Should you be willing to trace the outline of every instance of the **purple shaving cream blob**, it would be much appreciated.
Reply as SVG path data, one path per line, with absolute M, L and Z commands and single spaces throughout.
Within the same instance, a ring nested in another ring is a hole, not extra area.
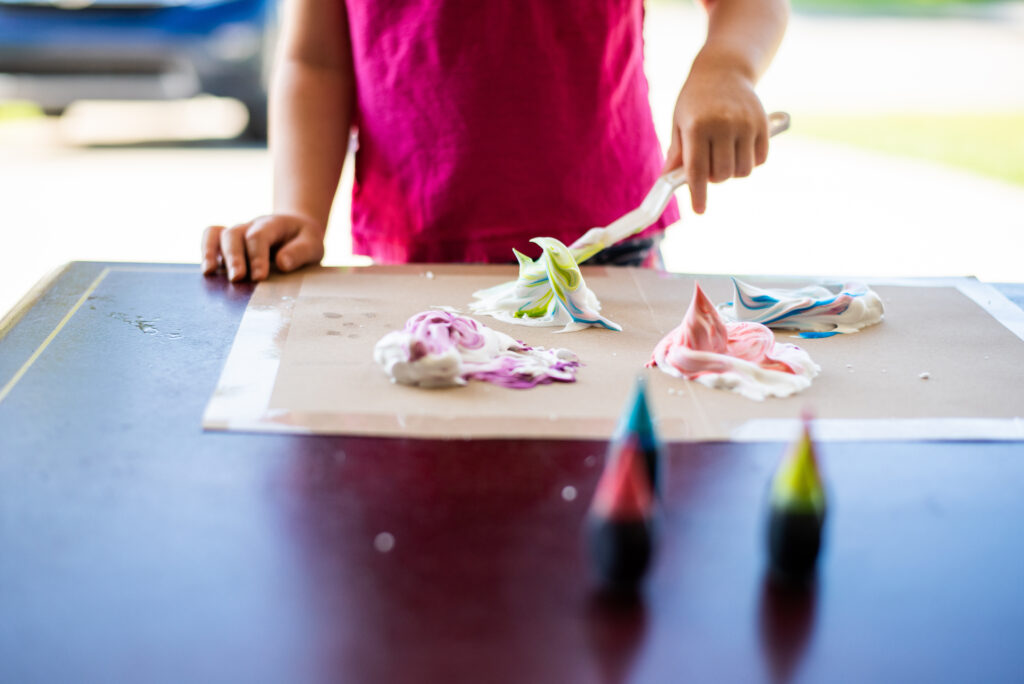
M 476 321 L 443 311 L 426 311 L 414 316 L 407 321 L 405 330 L 425 344 L 431 353 L 440 354 L 455 346 L 460 346 L 467 349 L 478 349 L 484 345 L 484 336 L 480 333 Z
M 430 354 L 442 354 L 455 347 L 467 349 L 479 349 L 485 345 L 486 339 L 479 324 L 473 319 L 442 311 L 433 310 L 420 313 L 410 318 L 405 325 L 405 331 L 415 338 L 409 346 L 409 361 L 416 361 Z M 514 389 L 525 389 L 553 382 L 575 382 L 574 371 L 582 364 L 574 360 L 559 360 L 544 368 L 525 356 L 504 356 L 485 369 L 468 371 L 463 375 L 467 379 L 475 379 Z M 534 348 L 517 340 L 517 345 L 512 352 L 535 352 Z

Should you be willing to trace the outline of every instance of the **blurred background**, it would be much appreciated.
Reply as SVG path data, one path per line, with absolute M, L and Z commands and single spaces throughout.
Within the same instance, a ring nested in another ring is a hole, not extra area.
M 679 193 L 684 216 L 666 235 L 665 254 L 669 269 L 693 273 L 824 275 L 833 277 L 973 275 L 987 281 L 1024 281 L 1024 0 L 796 0 L 787 39 L 758 90 L 767 109 L 790 111 L 793 128 L 773 141 L 768 163 L 748 177 L 712 187 L 706 215 L 692 215 L 685 190 Z M 266 148 L 265 91 L 277 24 L 276 0 L 0 0 L 0 314 L 13 306 L 38 279 L 69 260 L 198 262 L 200 233 L 206 225 L 238 223 L 270 210 L 270 164 Z M 704 36 L 705 14 L 693 0 L 647 0 L 647 69 L 657 129 L 667 138 L 675 98 Z M 351 255 L 348 228 L 351 165 L 347 167 L 328 234 L 326 265 L 366 262 Z

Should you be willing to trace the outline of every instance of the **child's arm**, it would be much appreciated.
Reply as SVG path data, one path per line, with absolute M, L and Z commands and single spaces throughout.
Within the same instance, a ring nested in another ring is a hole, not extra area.
M 696 57 L 676 103 L 671 141 L 666 160 L 666 170 L 684 165 L 693 209 L 698 215 L 705 211 L 707 183 L 749 175 L 754 166 L 765 162 L 768 150 L 767 117 L 753 86 L 767 67 L 780 44 L 788 18 L 788 0 L 705 0 L 709 16 L 706 42 Z
M 353 117 L 354 83 L 349 32 L 345 3 L 338 0 L 288 0 L 270 98 L 270 146 L 274 168 L 273 213 L 232 227 L 212 226 L 203 234 L 203 271 L 212 274 L 222 262 L 231 281 L 265 279 L 269 274 L 272 255 L 278 269 L 287 272 L 323 259 L 326 226 L 344 162 Z

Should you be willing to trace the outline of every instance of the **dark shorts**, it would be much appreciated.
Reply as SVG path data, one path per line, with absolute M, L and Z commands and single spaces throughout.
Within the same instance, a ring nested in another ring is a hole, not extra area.
M 583 265 L 632 266 L 640 266 L 658 268 L 662 267 L 660 249 L 661 235 L 657 236 L 629 239 L 607 248 L 587 260 Z

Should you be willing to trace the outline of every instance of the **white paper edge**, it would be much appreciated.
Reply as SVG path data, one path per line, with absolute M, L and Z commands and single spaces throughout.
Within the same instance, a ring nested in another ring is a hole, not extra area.
M 1003 419 L 967 418 L 873 419 L 814 419 L 812 424 L 813 436 L 818 441 L 1024 441 L 1024 417 Z M 790 442 L 799 434 L 801 423 L 798 419 L 755 419 L 745 423 L 730 433 L 730 440 L 738 442 Z
M 269 406 L 281 359 L 281 350 L 276 347 L 274 340 L 283 328 L 290 327 L 294 298 L 282 298 L 282 305 L 278 308 L 260 305 L 246 307 L 213 394 L 205 410 L 202 423 L 204 428 L 219 430 L 249 430 L 295 432 L 306 431 L 292 426 L 282 426 L 272 421 L 273 416 Z

